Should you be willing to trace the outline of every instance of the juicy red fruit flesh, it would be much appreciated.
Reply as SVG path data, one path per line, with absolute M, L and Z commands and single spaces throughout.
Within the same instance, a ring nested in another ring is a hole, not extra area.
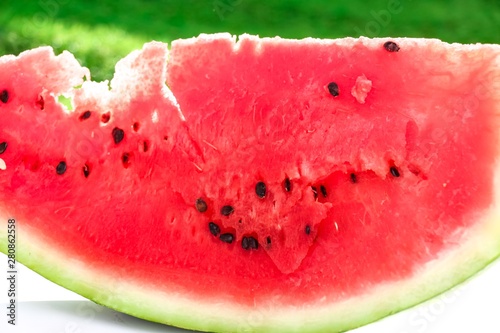
M 474 116 L 463 125 L 464 102 L 455 100 L 453 91 L 462 91 L 461 85 L 470 86 L 481 66 L 464 56 L 460 58 L 471 66 L 461 78 L 443 86 L 443 80 L 453 80 L 453 73 L 462 72 L 464 66 L 442 60 L 447 56 L 444 50 L 434 46 L 423 48 L 399 41 L 382 41 L 369 51 L 360 44 L 333 52 L 331 46 L 308 54 L 307 47 L 291 43 L 284 48 L 269 44 L 259 45 L 258 57 L 254 57 L 254 44 L 247 40 L 240 42 L 237 53 L 218 41 L 201 43 L 208 53 L 212 46 L 225 59 L 218 65 L 218 58 L 200 57 L 195 46 L 184 44 L 172 50 L 172 63 L 167 81 L 178 101 L 197 141 L 208 142 L 218 149 L 202 148 L 207 161 L 220 155 L 223 168 L 216 171 L 222 178 L 221 183 L 244 184 L 239 191 L 210 190 L 217 178 L 210 176 L 210 162 L 206 163 L 195 191 L 211 197 L 216 206 L 233 200 L 234 213 L 229 220 L 221 219 L 223 224 L 249 233 L 262 228 L 258 235 L 259 243 L 272 243 L 272 248 L 278 248 L 292 236 L 297 247 L 304 246 L 307 253 L 294 275 L 316 275 L 314 267 L 321 267 L 322 276 L 302 287 L 304 294 L 311 295 L 333 282 L 337 288 L 354 291 L 366 281 L 396 280 L 414 273 L 414 267 L 431 259 L 446 246 L 446 237 L 475 219 L 464 217 L 475 210 L 487 207 L 492 197 L 491 179 L 498 121 L 493 119 L 493 102 L 483 99 Z M 314 217 L 307 231 L 307 216 L 300 216 L 295 226 L 284 226 L 284 216 L 271 219 L 273 208 L 294 205 L 310 213 L 326 209 L 326 216 Z M 364 104 L 358 103 L 349 92 L 363 74 L 373 85 Z M 267 195 L 264 199 L 247 196 L 255 184 L 254 178 L 266 183 Z M 470 153 L 482 161 L 474 164 L 485 172 L 485 179 L 477 179 L 474 167 L 459 158 Z M 190 84 L 189 77 L 200 77 L 199 84 L 207 88 L 205 96 Z M 252 147 L 249 141 L 256 145 L 254 155 L 237 151 L 233 146 Z M 267 252 L 274 263 L 282 259 L 281 254 L 262 248 L 255 252 Z M 227 132 L 238 136 L 229 150 L 224 148 Z M 228 77 L 238 77 L 229 94 L 223 93 Z M 264 165 L 255 171 L 241 166 L 239 160 L 246 165 Z M 255 211 L 257 216 L 249 221 L 244 212 Z M 253 71 L 237 71 L 242 62 Z M 274 224 L 281 224 L 285 234 L 273 229 Z M 225 107 L 224 99 L 238 102 Z M 261 216 L 266 216 L 267 225 L 258 222 Z M 224 114 L 224 122 L 218 126 L 220 114 Z M 304 201 L 294 201 L 295 192 Z M 262 149 L 271 153 L 260 155 Z M 243 217 L 242 228 L 237 222 Z M 206 218 L 218 219 L 216 214 Z M 371 259 L 366 263 L 368 252 Z
M 50 236 L 57 221 L 63 221 L 64 242 L 56 239 L 53 244 L 99 264 L 116 263 L 116 267 L 130 267 L 129 276 L 161 288 L 166 275 L 174 283 L 201 291 L 217 288 L 247 304 L 265 300 L 268 294 L 279 294 L 287 305 L 316 301 L 321 293 L 331 301 L 362 292 L 368 281 L 374 284 L 410 276 L 416 267 L 436 257 L 452 233 L 475 221 L 467 216 L 491 203 L 493 152 L 498 127 L 491 117 L 492 104 L 485 100 L 463 127 L 464 118 L 450 111 L 458 108 L 445 92 L 429 94 L 442 86 L 443 78 L 429 77 L 426 72 L 439 72 L 444 67 L 452 73 L 459 70 L 452 64 L 435 64 L 427 59 L 444 59 L 438 48 L 424 51 L 406 46 L 393 53 L 379 43 L 371 48 L 329 46 L 309 52 L 302 45 L 288 45 L 286 50 L 271 43 L 256 50 L 255 43 L 244 40 L 236 53 L 229 42 L 189 46 L 173 46 L 167 80 L 187 121 L 181 123 L 174 107 L 164 105 L 159 89 L 144 97 L 139 108 L 136 102 L 117 104 L 121 112 L 79 119 L 88 110 L 108 110 L 95 102 L 80 106 L 76 115 L 66 115 L 46 101 L 44 114 L 26 107 L 24 112 L 34 112 L 37 121 L 27 123 L 16 107 L 4 108 L 22 101 L 0 95 L 2 116 L 8 119 L 0 138 L 14 144 L 2 156 L 8 167 L 0 177 L 0 202 L 10 203 L 21 189 L 30 195 L 29 202 L 9 206 L 14 215 L 51 223 L 36 225 L 40 232 Z M 365 104 L 359 104 L 348 92 L 362 73 L 374 83 Z M 40 137 L 68 137 L 68 128 L 76 128 L 68 146 L 53 144 L 35 150 Z M 16 123 L 23 123 L 23 131 L 37 136 L 26 136 L 21 144 L 16 138 Z M 460 162 L 459 155 L 474 154 L 475 166 Z M 25 99 L 33 100 L 44 91 L 40 85 Z M 466 81 L 475 82 L 473 62 L 464 67 L 471 71 Z M 20 96 L 21 88 L 13 87 L 13 97 Z M 419 112 L 434 118 L 425 123 Z M 38 124 L 56 124 L 50 131 Z M 152 122 L 154 112 L 158 112 L 159 123 Z M 57 171 L 64 156 L 64 172 Z M 334 78 L 336 86 L 323 86 Z M 240 70 L 243 63 L 253 71 Z M 445 111 L 434 113 L 437 104 Z M 160 72 L 153 67 L 147 75 Z M 144 266 L 155 267 L 145 273 Z

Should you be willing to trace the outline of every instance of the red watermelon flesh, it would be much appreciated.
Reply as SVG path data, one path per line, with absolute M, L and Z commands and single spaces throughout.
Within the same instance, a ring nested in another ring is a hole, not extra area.
M 336 331 L 355 327 L 417 303 L 461 282 L 500 254 L 500 227 L 498 189 L 500 47 L 489 45 L 459 45 L 421 39 L 375 39 L 307 40 L 262 39 L 244 34 L 237 42 L 231 35 L 220 34 L 173 42 L 168 59 L 165 44 L 149 43 L 120 62 L 111 84 L 90 82 L 88 72 L 67 53 L 54 57 L 50 48 L 40 48 L 19 55 L 0 58 L 0 142 L 4 147 L 0 157 L 5 165 L 0 172 L 0 217 L 17 219 L 20 232 L 19 260 L 43 275 L 99 303 L 147 319 L 206 331 L 308 331 Z M 56 100 L 63 94 L 72 98 L 73 110 L 68 110 Z M 248 313 L 258 313 L 260 320 L 249 324 Z M 2 251 L 6 251 L 6 235 L 1 232 Z

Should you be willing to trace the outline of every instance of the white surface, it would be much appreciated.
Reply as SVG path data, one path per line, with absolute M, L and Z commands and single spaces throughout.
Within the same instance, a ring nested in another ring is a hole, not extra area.
M 0 257 L 0 266 L 5 273 L 0 285 L 0 333 L 89 333 L 148 332 L 181 333 L 187 331 L 145 321 L 113 311 L 90 302 L 79 296 L 52 283 L 21 265 L 17 263 L 17 300 L 16 327 L 7 323 L 7 292 L 8 288 L 7 273 L 7 258 L 3 253 Z M 447 332 L 462 333 L 500 333 L 500 261 L 498 261 L 467 283 L 429 302 L 353 331 L 351 333 L 442 333 Z

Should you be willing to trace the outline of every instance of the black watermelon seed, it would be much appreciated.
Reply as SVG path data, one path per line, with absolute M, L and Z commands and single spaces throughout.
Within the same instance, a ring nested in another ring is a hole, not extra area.
M 271 237 L 269 236 L 267 237 L 266 238 L 266 243 L 267 245 L 271 245 Z
M 234 208 L 232 206 L 228 205 L 222 207 L 220 212 L 223 216 L 227 216 L 231 215 L 234 211 Z
M 219 236 L 220 232 L 220 227 L 216 224 L 213 222 L 209 222 L 209 225 L 208 223 L 210 233 L 214 236 Z
M 119 144 L 124 138 L 124 131 L 121 129 L 117 127 L 115 127 L 112 131 L 113 141 L 114 139 L 115 144 Z
M 401 49 L 400 48 L 395 42 L 389 41 L 387 42 L 385 42 L 383 46 L 384 46 L 385 50 L 387 50 L 389 52 L 397 52 Z
M 65 173 L 67 169 L 67 165 L 65 161 L 60 161 L 56 168 L 56 173 L 60 175 L 64 174 Z
M 352 183 L 357 183 L 357 176 L 353 173 L 352 174 L 351 172 L 350 177 Z
M 330 94 L 334 97 L 340 96 L 339 95 L 339 89 L 338 84 L 334 82 L 330 82 L 327 87 Z
M 241 244 L 242 248 L 246 250 L 257 249 L 258 249 L 258 242 L 254 237 L 250 236 L 246 237 L 243 237 Z
M 195 203 L 195 206 L 198 211 L 202 213 L 206 212 L 208 207 L 207 208 L 207 204 L 202 198 L 198 198 Z
M 320 190 L 323 196 L 324 197 L 326 198 L 327 197 L 327 193 L 326 189 L 324 185 L 321 185 L 320 188 Z
M 133 130 L 136 132 L 138 131 L 140 126 L 138 122 L 134 122 L 133 126 Z
M 128 153 L 123 153 L 122 158 L 122 162 L 125 167 L 127 167 L 129 164 L 130 158 L 130 154 Z
M 90 173 L 90 167 L 86 164 L 85 164 L 82 169 L 83 171 L 84 177 L 87 178 L 88 178 L 88 177 Z
M 144 141 L 143 144 L 143 152 L 147 152 L 149 149 L 149 145 L 147 141 Z
M 400 174 L 397 168 L 393 166 L 390 169 L 390 171 L 392 175 L 392 176 L 397 177 L 401 176 L 400 175 Z
M 305 230 L 306 235 L 309 235 L 311 233 L 311 229 L 309 225 L 306 225 Z
M 0 145 L 0 154 L 3 154 L 6 150 L 8 146 L 7 142 L 1 142 Z
M 264 182 L 258 182 L 255 187 L 255 191 L 258 197 L 260 198 L 264 198 L 266 195 L 266 186 Z
M 225 234 L 221 234 L 219 237 L 220 240 L 226 243 L 232 243 L 234 239 L 234 235 L 230 233 L 223 233 Z
M 91 111 L 88 111 L 88 110 L 84 112 L 80 115 L 79 120 L 85 120 L 89 118 L 90 118 L 91 114 Z
M 249 239 L 249 245 L 250 249 L 258 249 L 258 243 L 257 239 L 256 239 L 253 237 L 248 237 Z
M 248 238 L 247 237 L 243 237 L 241 244 L 242 248 L 246 250 L 250 249 L 249 248 L 248 242 Z
M 110 115 L 109 112 L 107 113 L 101 114 L 101 122 L 106 123 L 108 123 L 110 119 Z
M 7 90 L 2 90 L 0 93 L 0 101 L 4 103 L 7 103 L 9 99 L 9 94 Z
M 318 198 L 318 194 L 317 189 L 315 186 L 311 186 L 312 191 L 314 196 L 314 199 L 317 199 Z
M 284 179 L 283 186 L 286 192 L 290 192 L 291 190 L 291 182 L 289 178 L 288 177 Z

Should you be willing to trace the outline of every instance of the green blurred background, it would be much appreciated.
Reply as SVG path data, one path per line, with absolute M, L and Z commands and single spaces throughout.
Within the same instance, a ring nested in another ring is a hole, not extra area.
M 0 9 L 0 54 L 15 53 L 41 45 L 51 45 L 59 52 L 66 48 L 74 53 L 82 64 L 90 68 L 94 79 L 101 80 L 111 78 L 116 61 L 134 49 L 140 48 L 143 43 L 153 39 L 168 42 L 174 39 L 192 37 L 201 33 L 228 32 L 234 34 L 249 33 L 264 36 L 280 36 L 290 38 L 316 37 L 329 38 L 366 35 L 370 37 L 387 36 L 434 37 L 450 42 L 470 43 L 474 42 L 500 43 L 500 0 L 445 0 L 441 1 L 413 0 L 340 0 L 268 0 L 259 2 L 247 0 L 200 0 L 156 1 L 122 0 L 118 1 L 98 0 L 77 1 L 73 0 L 3 0 Z

